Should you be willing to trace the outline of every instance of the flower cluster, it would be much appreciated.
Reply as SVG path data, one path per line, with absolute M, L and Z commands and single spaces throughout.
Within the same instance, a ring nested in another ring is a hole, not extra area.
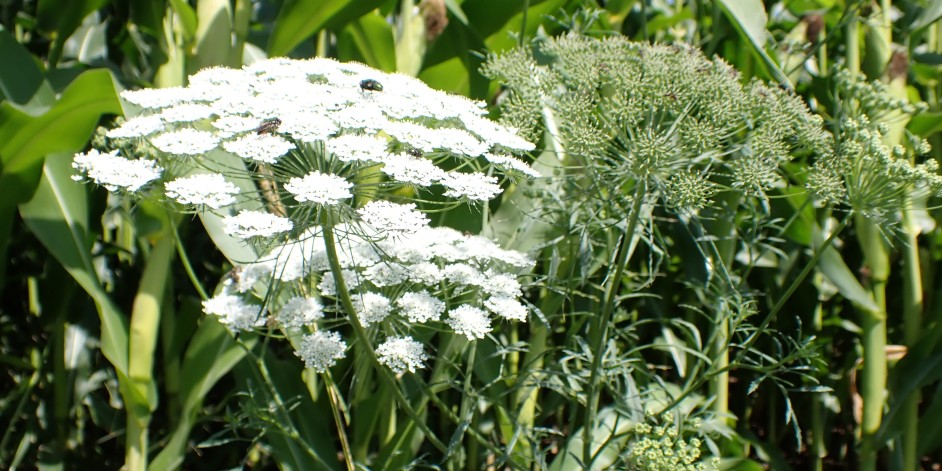
M 672 209 L 695 210 L 711 205 L 715 190 L 733 188 L 747 195 L 764 196 L 766 191 L 784 182 L 779 170 L 797 152 L 828 153 L 832 137 L 822 128 L 822 119 L 811 113 L 799 97 L 789 91 L 757 81 L 743 85 L 736 71 L 720 59 L 709 60 L 694 46 L 637 44 L 618 37 L 595 39 L 571 35 L 538 42 L 539 56 L 526 47 L 489 57 L 483 73 L 504 83 L 508 92 L 502 103 L 505 118 L 533 137 L 543 131 L 529 116 L 548 116 L 546 128 L 555 135 L 565 166 L 583 169 L 584 173 L 596 176 L 591 181 L 617 191 L 639 181 L 658 193 Z M 701 184 L 708 186 L 706 190 L 696 189 Z M 714 189 L 711 181 L 723 187 Z
M 510 129 L 486 119 L 483 104 L 431 89 L 414 78 L 380 72 L 357 63 L 343 63 L 320 58 L 302 61 L 275 59 L 258 62 L 239 70 L 210 67 L 192 76 L 188 87 L 126 91 L 121 96 L 136 115 L 105 134 L 115 149 L 108 154 L 80 154 L 73 165 L 80 175 L 113 191 L 141 192 L 150 183 L 158 193 L 182 205 L 218 210 L 235 202 L 239 192 L 230 180 L 245 174 L 211 171 L 224 154 L 238 157 L 246 169 L 275 170 L 268 179 L 277 189 L 276 196 L 290 204 L 339 205 L 360 192 L 354 177 L 363 169 L 378 167 L 387 187 L 402 186 L 425 189 L 440 184 L 445 195 L 471 202 L 485 202 L 500 193 L 499 181 L 487 172 L 495 168 L 512 177 L 535 174 L 524 161 L 512 156 L 534 148 Z M 299 155 L 315 142 L 325 146 L 316 163 Z M 138 160 L 142 144 L 158 157 L 158 161 Z M 381 92 L 360 87 L 364 79 L 382 83 Z M 448 166 L 437 165 L 451 159 Z
M 854 211 L 873 221 L 893 227 L 901 208 L 912 198 L 916 199 L 942 194 L 942 178 L 937 173 L 939 164 L 931 158 L 920 164 L 913 164 L 915 157 L 930 151 L 927 141 L 913 140 L 908 150 L 902 146 L 889 147 L 883 142 L 892 121 L 925 109 L 924 103 L 914 105 L 889 96 L 886 86 L 877 82 L 868 82 L 864 76 L 842 70 L 834 74 L 837 93 L 842 112 L 837 118 L 837 130 L 834 151 L 816 160 L 808 175 L 807 187 L 819 202 L 830 204 L 845 204 Z
M 519 155 L 535 148 L 513 130 L 487 119 L 484 104 L 431 89 L 414 78 L 381 72 L 360 64 L 319 58 L 311 60 L 269 59 L 238 69 L 208 68 L 190 77 L 188 87 L 127 91 L 121 94 L 130 117 L 100 139 L 108 153 L 95 150 L 74 156 L 75 179 L 91 181 L 121 194 L 161 201 L 178 210 L 193 210 L 221 218 L 216 230 L 249 245 L 259 260 L 242 260 L 203 307 L 234 331 L 276 326 L 286 332 L 306 366 L 323 372 L 346 354 L 346 341 L 324 327 L 348 320 L 369 328 L 372 335 L 382 336 L 395 327 L 376 351 L 381 362 L 397 373 L 416 371 L 427 359 L 421 345 L 403 334 L 412 325 L 439 321 L 471 339 L 482 338 L 492 329 L 492 318 L 526 320 L 528 309 L 518 300 L 523 293 L 516 276 L 532 264 L 523 254 L 500 249 L 492 241 L 429 225 L 429 219 L 422 211 L 459 203 L 483 203 L 500 194 L 503 180 L 537 176 Z M 335 244 L 347 293 L 338 289 L 325 244 L 334 239 L 324 231 L 337 234 Z M 416 197 L 423 192 L 422 207 L 402 203 Z M 334 298 L 337 302 L 325 307 L 320 298 Z
M 705 463 L 699 461 L 700 455 L 701 440 L 697 438 L 686 440 L 674 420 L 672 414 L 668 412 L 661 415 L 661 417 L 649 416 L 649 421 L 655 423 L 640 422 L 635 425 L 633 433 L 637 438 L 631 444 L 624 457 L 630 468 L 636 470 L 665 471 L 669 470 L 692 471 L 703 471 L 707 469 L 717 469 L 716 460 L 712 461 L 709 466 Z M 699 424 L 695 423 L 692 428 L 698 428 Z
M 410 206 L 381 201 L 370 203 L 359 211 L 366 216 L 386 208 L 393 214 L 401 214 L 401 219 L 377 218 L 357 225 L 345 224 L 335 227 L 338 261 L 344 283 L 352 299 L 356 320 L 366 327 L 396 326 L 401 328 L 441 321 L 455 332 L 471 340 L 484 338 L 493 328 L 494 319 L 526 321 L 529 309 L 518 299 L 524 294 L 516 274 L 532 267 L 533 261 L 522 253 L 502 249 L 486 238 L 464 234 L 452 229 L 429 227 L 425 217 Z M 295 282 L 315 284 L 319 295 L 335 298 L 343 295 L 338 292 L 322 228 L 311 228 L 297 238 L 276 247 L 257 261 L 240 267 L 238 280 L 216 297 L 247 296 L 266 290 L 270 284 L 285 285 Z M 377 350 L 382 362 L 398 373 L 413 370 L 423 363 L 424 355 L 400 336 L 398 341 L 387 340 L 382 350 Z M 407 230 L 403 230 L 402 221 L 414 222 Z M 307 364 L 323 364 L 318 361 L 305 357 Z M 320 309 L 310 309 L 319 314 Z

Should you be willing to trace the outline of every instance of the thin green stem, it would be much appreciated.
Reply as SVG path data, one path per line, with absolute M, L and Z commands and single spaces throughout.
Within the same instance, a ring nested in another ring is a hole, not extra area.
M 379 376 L 393 393 L 396 401 L 414 423 L 424 434 L 429 442 L 443 453 L 447 453 L 447 448 L 432 432 L 409 403 L 398 386 L 389 369 L 382 365 L 379 361 L 376 353 L 372 346 L 369 336 L 358 317 L 344 280 L 336 248 L 336 242 L 331 221 L 329 221 L 329 217 L 323 217 L 322 224 L 325 246 L 332 274 L 337 286 L 337 296 L 348 315 L 356 338 L 362 345 L 363 351 Z
M 746 340 L 742 345 L 739 351 L 734 359 L 733 364 L 738 363 L 751 347 L 758 339 L 760 335 L 774 319 L 785 304 L 804 281 L 805 279 L 817 265 L 825 251 L 831 247 L 834 241 L 847 225 L 852 214 L 847 214 L 832 231 L 829 236 L 815 251 L 811 259 L 797 276 L 778 300 L 764 320 Z
M 760 325 L 754 331 L 740 346 L 736 355 L 726 366 L 712 366 L 713 373 L 716 374 L 728 371 L 734 367 L 740 367 L 743 358 L 750 350 L 753 345 L 784 306 L 787 301 L 804 281 L 818 263 L 825 250 L 829 249 L 836 238 L 847 225 L 850 219 L 849 213 L 834 229 L 826 240 L 818 246 L 811 258 L 802 270 L 795 278 Z M 691 394 L 711 378 L 713 374 L 705 374 L 700 378 L 694 381 L 678 395 L 672 399 L 664 410 L 668 410 L 674 407 Z M 726 347 L 728 349 L 733 337 L 728 337 Z
M 607 281 L 607 292 L 602 305 L 602 314 L 597 317 L 592 333 L 594 337 L 593 348 L 593 356 L 588 387 L 586 418 L 583 433 L 583 463 L 590 468 L 594 461 L 592 436 L 594 431 L 601 393 L 600 389 L 602 362 L 605 352 L 612 316 L 615 310 L 616 298 L 621 287 L 621 283 L 627 264 L 646 191 L 647 187 L 646 182 L 639 181 L 635 192 L 634 199 L 628 218 L 627 225 L 616 258 L 614 272 Z
M 186 252 L 184 247 L 180 242 L 180 237 L 178 231 L 177 224 L 172 217 L 168 220 L 173 233 L 174 239 L 178 256 L 193 287 L 196 289 L 202 300 L 206 300 L 210 298 L 199 281 Z
M 346 429 L 347 424 L 343 419 L 341 412 L 341 404 L 340 393 L 334 382 L 329 370 L 321 375 L 323 379 L 330 403 L 333 417 L 337 428 L 337 432 L 340 439 L 345 464 L 348 471 L 355 471 L 355 464 Z

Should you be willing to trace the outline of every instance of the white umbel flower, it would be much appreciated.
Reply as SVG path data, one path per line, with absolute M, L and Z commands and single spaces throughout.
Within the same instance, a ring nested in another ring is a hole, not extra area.
M 242 210 L 237 216 L 228 216 L 223 219 L 224 230 L 228 235 L 244 239 L 255 237 L 271 237 L 278 234 L 289 231 L 293 228 L 293 224 L 290 219 L 265 212 L 257 211 Z
M 346 162 L 360 161 L 369 162 L 381 162 L 387 153 L 386 151 L 387 141 L 377 137 L 349 134 L 326 140 L 326 147 L 328 151 L 332 153 L 340 160 Z
M 157 89 L 125 90 L 121 93 L 121 97 L 127 101 L 143 108 L 158 109 L 169 107 L 175 105 L 191 100 L 194 96 L 193 92 L 187 88 L 179 87 L 169 87 Z
M 408 337 L 394 337 L 388 339 L 376 349 L 379 362 L 387 366 L 396 374 L 401 374 L 407 371 L 414 372 L 418 369 L 425 367 L 425 362 L 428 358 L 421 343 Z
M 289 151 L 293 149 L 294 145 L 285 139 L 279 136 L 268 134 L 250 134 L 241 137 L 234 141 L 230 141 L 223 143 L 223 148 L 227 151 L 246 159 L 248 159 L 258 162 L 273 164 L 277 162 L 278 158 L 284 155 Z
M 93 149 L 86 153 L 75 154 L 73 160 L 72 167 L 78 171 L 85 174 L 88 178 L 112 192 L 120 190 L 133 192 L 159 177 L 162 171 L 155 161 L 142 159 L 136 160 L 130 160 L 118 156 L 118 149 L 102 155 L 98 150 Z M 81 175 L 74 175 L 72 180 L 82 180 Z
M 427 187 L 445 178 L 448 173 L 436 166 L 432 161 L 422 158 L 417 158 L 404 153 L 389 156 L 382 162 L 384 163 L 383 172 L 394 180 L 422 187 Z
M 512 156 L 503 154 L 499 155 L 489 153 L 485 153 L 484 156 L 488 161 L 495 164 L 508 171 L 519 173 L 528 177 L 537 178 L 541 176 L 541 174 L 521 160 Z
M 306 368 L 310 368 L 320 373 L 326 372 L 331 367 L 335 365 L 337 361 L 345 357 L 345 353 L 347 346 L 340 336 L 337 332 L 330 332 L 318 331 L 312 334 L 304 335 L 298 348 L 294 354 L 304 361 Z
M 209 299 L 203 301 L 203 310 L 208 314 L 219 316 L 219 321 L 226 326 L 231 331 L 236 332 L 246 330 L 250 330 L 256 327 L 264 326 L 265 322 L 262 306 L 246 302 L 241 296 L 230 294 L 224 291 L 219 294 Z
M 461 173 L 451 172 L 441 179 L 441 184 L 446 187 L 445 196 L 450 197 L 467 199 L 473 201 L 486 202 L 493 198 L 501 192 L 500 186 L 497 183 L 497 178 L 493 176 L 489 176 L 479 173 Z
M 224 176 L 220 174 L 200 174 L 176 179 L 165 184 L 167 195 L 182 204 L 204 205 L 216 209 L 234 202 L 238 189 L 235 185 L 225 180 Z
M 483 310 L 472 306 L 462 305 L 450 311 L 446 321 L 457 334 L 465 335 L 470 342 L 476 339 L 483 339 L 491 330 L 491 320 Z
M 151 138 L 151 144 L 158 149 L 169 154 L 181 156 L 193 156 L 203 154 L 217 147 L 219 139 L 210 132 L 190 129 L 182 129 L 175 131 L 167 132 Z
M 391 234 L 413 233 L 429 224 L 429 218 L 423 213 L 416 210 L 416 204 L 398 204 L 380 200 L 376 200 L 369 203 L 358 211 L 363 221 L 381 233 L 393 233 Z
M 522 322 L 526 322 L 528 312 L 527 308 L 517 300 L 511 297 L 500 296 L 490 298 L 484 302 L 485 307 L 497 316 L 510 320 L 514 320 Z
M 147 116 L 140 116 L 129 119 L 120 126 L 107 132 L 106 136 L 110 138 L 130 138 L 147 136 L 164 129 L 164 123 L 159 115 L 151 115 Z
M 300 202 L 309 202 L 326 205 L 334 205 L 339 203 L 343 200 L 352 197 L 351 189 L 353 184 L 341 177 L 314 171 L 302 178 L 293 178 L 285 185 L 285 189 L 294 195 L 296 200 Z
M 298 296 L 291 299 L 283 305 L 277 316 L 277 321 L 286 328 L 299 328 L 310 324 L 323 317 L 323 308 L 320 302 L 315 298 Z
M 389 299 L 379 293 L 367 292 L 358 295 L 354 295 L 353 304 L 357 314 L 364 327 L 380 322 L 386 318 L 391 312 L 392 307 Z
M 214 114 L 213 108 L 204 104 L 192 104 L 188 103 L 175 106 L 166 109 L 159 115 L 167 123 L 188 122 L 192 122 L 207 118 Z
M 254 130 L 259 126 L 259 121 L 257 118 L 235 115 L 227 115 L 213 121 L 212 126 L 219 131 L 215 133 L 223 138 L 227 138 L 236 134 L 242 133 Z
M 438 320 L 445 309 L 445 303 L 439 299 L 433 296 L 426 291 L 419 292 L 409 292 L 404 294 L 396 300 L 395 304 L 400 309 L 400 313 L 414 323 L 423 323 L 432 320 Z

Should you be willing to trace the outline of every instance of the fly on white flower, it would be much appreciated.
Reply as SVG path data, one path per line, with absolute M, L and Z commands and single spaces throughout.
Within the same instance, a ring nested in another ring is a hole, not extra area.
M 215 315 L 233 331 L 262 328 L 261 313 L 271 312 L 272 325 L 295 334 L 297 354 L 309 368 L 323 372 L 346 355 L 347 341 L 324 327 L 359 323 L 387 339 L 375 352 L 382 363 L 398 374 L 425 367 L 425 346 L 405 334 L 420 324 L 450 330 L 471 340 L 485 337 L 499 320 L 526 321 L 528 313 L 518 276 L 533 266 L 526 254 L 501 249 L 491 240 L 431 226 L 427 212 L 447 210 L 457 202 L 481 205 L 498 196 L 508 179 L 537 176 L 523 155 L 535 148 L 512 129 L 488 119 L 485 104 L 434 89 L 411 76 L 385 73 L 357 63 L 342 63 L 329 59 L 295 60 L 282 58 L 258 61 L 241 69 L 210 68 L 191 76 L 186 87 L 123 92 L 122 96 L 138 113 L 108 135 L 124 145 L 133 137 L 140 155 L 80 154 L 73 160 L 79 177 L 98 182 L 110 190 L 161 201 L 171 199 L 186 207 L 179 210 L 215 213 L 223 222 L 207 228 L 227 241 L 236 238 L 264 254 L 253 261 L 227 254 L 239 270 L 221 280 L 223 292 L 205 303 L 205 313 Z M 298 238 L 286 241 L 287 232 Z

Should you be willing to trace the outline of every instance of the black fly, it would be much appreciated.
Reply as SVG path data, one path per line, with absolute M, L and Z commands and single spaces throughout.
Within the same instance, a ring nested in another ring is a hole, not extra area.
M 267 134 L 273 134 L 283 122 L 278 118 L 274 118 L 263 121 L 255 130 L 258 135 Z
M 383 91 L 383 85 L 376 80 L 372 79 L 365 79 L 360 81 L 359 85 L 362 91 L 368 91 L 377 91 L 375 92 Z

